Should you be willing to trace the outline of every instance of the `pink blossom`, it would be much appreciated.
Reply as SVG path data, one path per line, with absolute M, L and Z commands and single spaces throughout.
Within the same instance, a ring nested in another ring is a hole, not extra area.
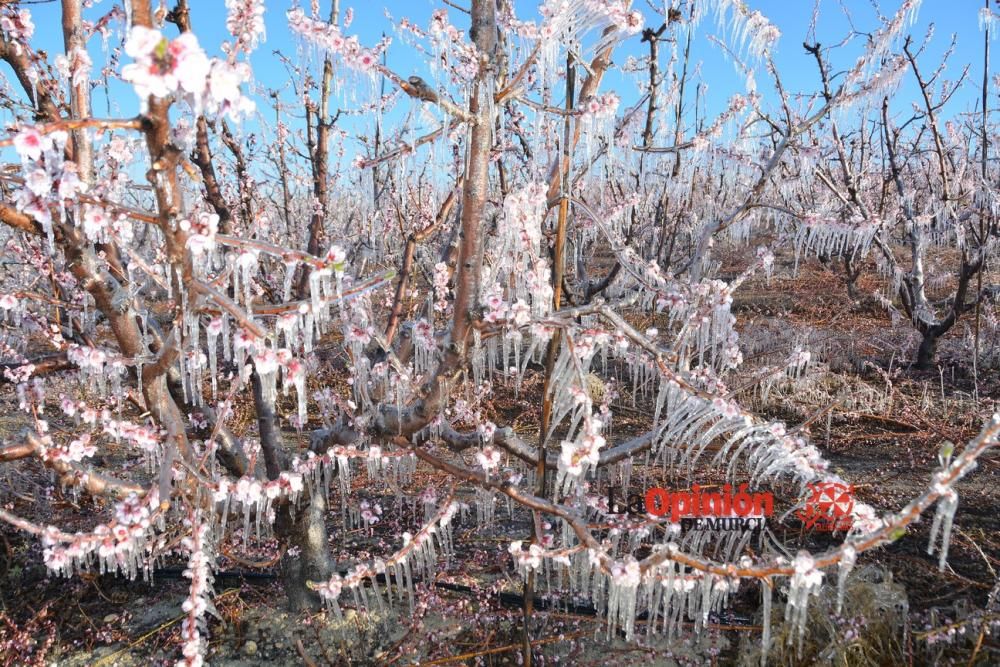
M 265 375 L 277 372 L 279 365 L 277 354 L 268 347 L 258 355 L 254 357 L 254 362 L 258 373 Z
M 96 452 L 96 447 L 90 444 L 91 439 L 90 435 L 85 433 L 81 435 L 78 439 L 71 441 L 68 447 L 66 457 L 71 461 L 81 461 L 85 458 L 93 457 Z
M 33 127 L 25 127 L 19 132 L 15 136 L 13 140 L 14 146 L 22 160 L 27 159 L 38 161 L 41 157 L 43 150 L 51 149 L 51 140 L 39 133 L 37 129 Z
M 317 591 L 321 597 L 327 600 L 336 600 L 340 595 L 342 588 L 342 580 L 340 576 L 336 574 L 333 574 L 330 579 L 316 588 Z
M 633 558 L 629 557 L 625 563 L 617 562 L 611 567 L 611 576 L 615 583 L 622 587 L 631 588 L 636 588 L 641 581 L 641 570 L 638 562 Z
M 288 361 L 285 365 L 286 371 L 290 379 L 304 378 L 306 372 L 305 365 L 301 360 L 293 358 Z
M 377 503 L 369 503 L 366 499 L 360 503 L 360 514 L 362 518 L 368 525 L 372 525 L 378 522 L 382 513 L 382 507 Z
M 332 267 L 338 274 L 344 272 L 344 263 L 346 260 L 346 253 L 343 248 L 337 245 L 332 245 L 327 252 L 324 258 L 325 263 Z
M 60 199 L 71 199 L 75 198 L 77 194 L 87 191 L 87 184 L 81 181 L 79 177 L 76 164 L 71 161 L 66 161 L 63 166 L 62 173 L 58 180 L 57 192 Z
M 9 36 L 15 43 L 15 49 L 17 53 L 21 52 L 20 42 L 29 40 L 33 36 L 35 29 L 30 10 L 24 8 L 11 13 L 0 16 L 0 26 Z
M 257 338 L 248 330 L 241 327 L 234 336 L 234 350 L 239 351 L 244 350 L 253 351 L 257 346 Z
M 213 317 L 210 321 L 206 328 L 207 333 L 211 336 L 216 336 L 220 334 L 223 327 L 223 323 L 221 317 Z
M 92 241 L 96 241 L 103 238 L 110 221 L 102 208 L 95 206 L 87 205 L 84 209 L 82 220 L 84 232 L 88 239 Z
M 476 453 L 476 458 L 478 463 L 484 470 L 488 472 L 498 467 L 501 460 L 501 455 L 500 451 L 492 447 L 487 447 Z
M 369 344 L 371 337 L 369 332 L 366 328 L 352 324 L 347 327 L 345 335 L 345 340 L 350 343 L 356 343 L 363 346 Z
M 244 97 L 239 87 L 251 78 L 249 67 L 243 63 L 232 64 L 216 59 L 212 64 L 208 77 L 208 90 L 211 101 L 210 106 L 214 111 L 230 113 L 230 115 L 236 115 L 253 110 L 253 103 Z
M 520 568 L 528 570 L 537 570 L 541 565 L 542 557 L 544 550 L 538 544 L 531 544 L 527 552 L 522 549 L 523 542 L 518 540 L 511 543 L 507 551 L 512 555 L 516 563 Z
M 47 195 L 51 192 L 52 184 L 52 178 L 45 169 L 39 168 L 29 172 L 25 178 L 25 185 L 35 196 L 43 197 Z
M 488 442 L 492 440 L 496 430 L 496 425 L 491 421 L 483 421 L 476 427 L 479 433 L 484 442 Z
M 204 93 L 211 64 L 193 33 L 184 33 L 169 42 L 159 31 L 139 26 L 134 26 L 125 45 L 125 52 L 136 61 L 122 68 L 122 78 L 134 86 L 138 95 L 144 100 L 149 96 L 163 98 L 179 90 L 194 95 L 199 104 Z
M 46 566 L 51 570 L 60 571 L 69 564 L 69 560 L 66 549 L 59 547 L 45 549 L 43 553 L 43 559 Z
M 263 0 L 226 0 L 227 15 L 226 28 L 236 39 L 238 45 L 248 51 L 256 48 L 259 42 L 265 40 L 265 30 L 264 17 L 265 9 Z

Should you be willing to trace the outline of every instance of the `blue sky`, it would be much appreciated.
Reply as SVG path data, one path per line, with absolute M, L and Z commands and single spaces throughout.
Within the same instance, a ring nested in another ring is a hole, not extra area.
M 982 76 L 983 38 L 978 25 L 979 0 L 925 0 L 911 32 L 920 41 L 932 22 L 936 31 L 922 62 L 924 71 L 931 72 L 955 33 L 958 43 L 947 74 L 956 75 L 964 65 L 971 64 L 970 79 L 946 110 L 946 116 L 971 108 L 979 97 L 978 87 Z M 818 81 L 814 60 L 803 49 L 814 4 L 813 0 L 746 0 L 751 7 L 764 13 L 783 33 L 774 55 L 787 90 L 815 92 Z M 257 83 L 264 89 L 287 88 L 287 70 L 273 54 L 277 49 L 297 62 L 305 53 L 287 27 L 285 13 L 294 3 L 290 0 L 266 0 L 267 39 L 252 58 Z M 353 7 L 353 25 L 345 32 L 358 34 L 363 44 L 374 45 L 384 32 L 393 30 L 385 17 L 386 11 L 396 19 L 405 17 L 425 27 L 433 9 L 445 6 L 438 0 L 372 0 L 356 3 L 342 0 L 342 11 Z M 693 57 L 701 66 L 701 77 L 708 85 L 707 99 L 710 112 L 719 110 L 733 93 L 743 92 L 743 78 L 703 36 L 718 32 L 713 21 L 705 20 L 700 27 L 693 48 Z M 872 31 L 879 25 L 868 0 L 821 0 L 817 37 L 822 44 L 833 44 L 850 30 L 841 5 L 850 6 L 857 30 Z M 220 55 L 219 46 L 228 36 L 225 27 L 225 6 L 223 0 L 191 0 L 193 25 L 201 43 L 211 55 Z M 62 50 L 58 2 L 30 6 L 37 26 L 35 44 L 47 50 L 51 58 Z M 422 60 L 396 38 L 389 52 L 389 66 L 403 76 L 427 73 Z M 128 86 L 118 84 L 111 87 L 112 114 L 131 115 L 137 111 L 137 98 Z M 605 89 L 615 89 L 627 104 L 636 97 L 635 87 L 616 73 L 608 78 Z M 636 35 L 619 48 L 614 59 L 620 64 L 629 55 L 642 55 L 646 48 Z M 909 74 L 894 103 L 897 109 L 916 100 L 916 89 Z M 857 53 L 857 49 L 845 51 L 834 58 L 833 71 L 850 67 Z M 537 19 L 537 2 L 516 0 L 521 18 Z M 633 4 L 645 14 L 648 24 L 656 28 L 662 20 L 641 0 Z M 108 115 L 103 91 L 94 96 L 94 115 Z M 86 12 L 87 19 L 95 19 L 111 8 L 107 0 Z M 767 76 L 762 72 L 757 77 L 758 89 L 767 96 L 772 91 Z M 90 43 L 95 62 L 104 62 L 100 38 Z M 898 7 L 898 0 L 881 1 L 881 12 L 891 15 Z M 454 24 L 464 28 L 464 14 L 449 10 Z M 353 103 L 346 98 L 334 103 L 349 107 Z M 328 11 L 329 0 L 322 0 L 323 12 Z M 266 112 L 267 100 L 260 98 L 262 110 Z

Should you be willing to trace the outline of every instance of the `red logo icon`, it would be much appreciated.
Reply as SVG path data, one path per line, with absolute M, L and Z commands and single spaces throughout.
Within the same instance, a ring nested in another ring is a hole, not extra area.
M 847 531 L 852 527 L 853 521 L 852 513 L 854 504 L 853 495 L 855 487 L 831 482 L 807 484 L 812 494 L 805 504 L 797 513 L 807 529 L 830 532 L 839 531 Z

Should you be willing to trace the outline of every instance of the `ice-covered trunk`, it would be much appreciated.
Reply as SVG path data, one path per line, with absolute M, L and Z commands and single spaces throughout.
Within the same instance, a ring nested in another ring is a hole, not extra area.
M 844 280 L 849 296 L 853 300 L 858 300 L 862 298 L 863 294 L 858 288 L 857 281 L 861 273 L 861 263 L 858 259 L 858 253 L 855 251 L 845 255 L 843 259 L 844 269 Z
M 920 369 L 926 370 L 933 367 L 937 349 L 937 345 L 940 334 L 937 333 L 936 328 L 931 328 L 924 332 L 922 339 L 917 352 L 916 366 Z
M 311 581 L 319 582 L 327 580 L 331 575 L 325 519 L 327 508 L 325 494 L 318 489 L 313 489 L 308 503 L 294 508 L 287 504 L 277 509 L 276 534 L 287 547 L 281 562 L 281 574 L 289 605 L 291 611 L 316 610 L 320 609 L 320 597 L 306 585 Z M 267 387 L 258 373 L 254 372 L 251 377 L 262 450 L 268 478 L 273 480 L 289 468 L 289 460 L 283 445 L 274 404 L 274 392 Z
M 322 609 L 322 602 L 317 592 L 308 588 L 307 581 L 322 582 L 330 578 L 332 571 L 332 566 L 328 553 L 329 546 L 325 522 L 326 508 L 326 497 L 321 493 L 315 493 L 307 504 L 296 509 L 293 517 L 287 506 L 278 512 L 277 527 L 279 536 L 284 538 L 289 548 L 281 560 L 281 575 L 291 612 Z

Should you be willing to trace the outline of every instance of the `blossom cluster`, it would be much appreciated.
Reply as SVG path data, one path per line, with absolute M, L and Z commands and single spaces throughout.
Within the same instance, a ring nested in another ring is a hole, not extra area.
M 487 323 L 499 323 L 507 321 L 515 327 L 525 326 L 531 319 L 531 309 L 528 303 L 519 298 L 512 304 L 507 304 L 501 294 L 502 289 L 499 284 L 494 283 L 484 296 L 485 312 L 483 318 Z
M 264 482 L 250 476 L 244 476 L 234 482 L 224 479 L 215 484 L 213 494 L 216 502 L 235 502 L 248 507 L 256 507 L 260 505 L 266 500 L 271 501 L 283 497 L 288 498 L 294 503 L 305 488 L 303 476 L 300 472 L 285 472 L 280 473 L 277 479 Z
M 846 482 L 838 476 L 827 472 L 829 465 L 815 445 L 807 444 L 803 438 L 788 434 L 783 422 L 773 422 L 763 427 L 765 435 L 770 436 L 771 442 L 755 452 L 751 457 L 751 463 L 765 462 L 771 470 L 791 470 L 799 479 L 814 480 L 824 483 L 847 486 Z M 860 533 L 871 532 L 882 524 L 871 506 L 855 501 L 851 510 L 853 530 Z
M 79 462 L 86 458 L 93 457 L 96 452 L 96 448 L 91 442 L 91 438 L 90 434 L 84 433 L 77 438 L 71 441 L 68 445 L 47 447 L 43 452 L 41 457 L 43 461 L 52 461 Z M 42 441 L 47 443 L 50 439 L 47 435 Z
M 583 361 L 591 359 L 596 352 L 601 348 L 609 344 L 612 339 L 612 335 L 606 331 L 599 329 L 589 329 L 581 331 L 574 335 L 572 342 L 572 349 L 577 358 Z M 616 338 L 616 342 L 622 340 Z
M 241 93 L 240 86 L 249 80 L 251 75 L 249 66 L 244 63 L 231 63 L 215 58 L 209 59 L 193 33 L 187 32 L 170 41 L 160 31 L 140 26 L 133 26 L 125 45 L 125 52 L 136 61 L 122 67 L 122 78 L 132 84 L 141 99 L 142 108 L 145 113 L 148 97 L 166 98 L 176 93 L 184 95 L 192 102 L 196 111 L 206 110 L 210 113 L 227 114 L 235 118 L 253 111 L 255 104 Z
M 162 440 L 162 434 L 159 428 L 151 424 L 139 425 L 129 421 L 115 419 L 113 412 L 109 409 L 97 410 L 83 401 L 75 401 L 65 396 L 61 396 L 60 405 L 62 411 L 66 416 L 74 419 L 77 424 L 85 424 L 93 426 L 99 423 L 104 433 L 119 441 L 123 439 L 138 449 L 150 454 L 157 454 Z
M 742 47 L 746 45 L 748 52 L 752 55 L 760 57 L 768 53 L 775 45 L 780 37 L 781 33 L 761 12 L 750 9 L 744 0 L 713 0 L 704 4 L 710 8 L 714 8 L 719 25 L 723 24 L 728 13 L 730 17 L 730 23 L 734 41 Z
M 7 312 L 17 310 L 19 306 L 19 300 L 14 294 L 4 293 L 0 295 L 0 310 Z
M 294 457 L 291 463 L 291 469 L 302 476 L 303 481 L 307 481 L 319 471 L 341 464 L 346 467 L 350 459 L 366 459 L 370 461 L 376 460 L 380 463 L 384 463 L 391 459 L 413 459 L 415 455 L 405 450 L 385 451 L 378 447 L 372 447 L 366 450 L 359 449 L 354 445 L 332 447 L 325 454 L 319 455 L 311 451 L 305 452 L 304 458 Z M 346 468 L 345 477 L 349 472 L 349 468 Z
M 359 506 L 361 518 L 368 527 L 379 522 L 383 511 L 381 505 L 376 502 L 370 502 L 367 500 L 362 500 Z
M 630 2 L 626 0 L 590 0 L 586 3 L 591 11 L 604 13 L 618 30 L 629 35 L 636 34 L 642 30 L 644 21 L 641 13 L 637 10 L 629 11 Z
M 498 238 L 499 246 L 495 253 L 504 260 L 497 268 L 510 272 L 515 291 L 511 299 L 524 297 L 529 300 L 531 313 L 538 318 L 548 314 L 552 306 L 551 270 L 541 250 L 543 222 L 547 208 L 547 188 L 542 182 L 532 182 L 511 193 L 503 201 L 503 221 Z M 498 272 L 490 277 L 495 283 L 508 284 L 507 276 Z M 520 320 L 518 327 L 524 322 L 524 314 L 514 313 Z
M 439 262 L 434 266 L 433 279 L 433 286 L 435 298 L 434 310 L 438 312 L 444 312 L 447 308 L 447 298 L 450 291 L 448 285 L 450 278 L 449 268 L 445 262 Z
M 636 588 L 641 582 L 641 570 L 638 561 L 629 556 L 624 562 L 617 561 L 612 565 L 610 575 L 613 582 L 617 585 L 624 588 Z
M 781 35 L 780 30 L 759 11 L 753 11 L 746 20 L 746 25 L 743 33 L 750 38 L 749 50 L 753 55 L 761 56 L 769 52 L 777 42 Z
M 630 3 L 626 0 L 546 0 L 538 9 L 543 18 L 541 26 L 536 26 L 532 23 L 513 20 L 508 21 L 515 30 L 524 37 L 536 39 L 540 38 L 545 39 L 565 34 L 569 30 L 581 33 L 590 28 L 602 29 L 610 27 L 625 35 L 632 35 L 641 32 L 644 22 L 641 12 L 629 8 Z M 587 23 L 580 25 L 580 19 L 584 19 Z
M 581 477 L 589 467 L 596 467 L 600 457 L 600 450 L 607 444 L 605 439 L 601 434 L 602 422 L 598 419 L 592 417 L 585 420 L 583 428 L 580 435 L 576 441 L 563 441 L 559 462 L 559 472 L 574 478 Z
M 522 573 L 532 570 L 536 570 L 540 568 L 545 551 L 539 544 L 534 543 L 530 544 L 527 550 L 522 549 L 523 543 L 520 539 L 509 544 L 508 551 L 512 556 L 517 567 Z
M 204 616 L 209 606 L 209 598 L 212 593 L 212 560 L 209 554 L 210 526 L 196 517 L 191 523 L 191 534 L 181 539 L 181 545 L 189 554 L 188 564 L 183 573 L 184 577 L 190 579 L 189 595 L 182 604 L 182 609 L 187 615 L 182 622 L 181 631 L 183 660 L 177 663 L 178 667 L 202 667 L 206 650 L 205 640 L 202 635 L 205 626 Z
M 159 428 L 150 424 L 140 425 L 124 420 L 112 419 L 110 410 L 106 410 L 101 413 L 103 428 L 105 433 L 117 439 L 123 439 L 138 449 L 153 455 L 157 455 L 163 440 L 163 436 Z
M 466 82 L 471 81 L 479 74 L 479 54 L 474 44 L 465 39 L 465 33 L 449 22 L 446 9 L 439 9 L 432 13 L 429 32 L 434 42 L 443 64 L 449 65 L 454 79 L 458 82 Z M 449 62 L 450 53 L 455 57 Z
M 6 5 L 0 17 L 0 28 L 4 31 L 11 42 L 16 54 L 21 54 L 23 44 L 33 36 L 35 29 L 30 10 L 23 8 L 19 8 L 15 5 Z
M 415 345 L 424 349 L 432 351 L 437 349 L 437 343 L 434 333 L 433 325 L 424 318 L 421 318 L 414 323 L 413 330 L 413 340 Z
M 83 206 L 82 222 L 82 226 L 85 236 L 92 242 L 104 242 L 108 240 L 108 230 L 112 227 L 111 220 L 104 208 L 96 205 L 87 204 Z
M 620 99 L 614 92 L 609 92 L 601 95 L 595 95 L 591 97 L 583 103 L 581 108 L 584 115 L 585 116 L 597 119 L 610 118 L 614 117 L 620 104 Z
M 95 374 L 100 374 L 104 372 L 105 366 L 111 360 L 109 354 L 100 348 L 71 344 L 67 350 L 67 357 L 68 361 L 76 365 L 82 370 L 86 372 L 91 372 Z
M 358 564 L 343 577 L 335 573 L 328 579 L 320 583 L 311 585 L 328 604 L 335 605 L 344 587 L 354 589 L 361 585 L 364 579 L 386 573 L 390 568 L 397 569 L 402 564 L 409 577 L 409 583 L 412 587 L 412 571 L 421 567 L 426 570 L 436 557 L 432 549 L 425 549 L 433 543 L 433 537 L 436 533 L 443 549 L 450 543 L 451 522 L 461 506 L 457 502 L 448 501 L 426 523 L 415 535 L 407 531 L 402 533 L 402 547 L 388 558 L 384 559 L 379 558 L 368 564 Z M 333 606 L 338 612 L 340 607 Z
M 258 44 L 266 38 L 264 19 L 265 8 L 263 0 L 225 0 L 227 12 L 226 29 L 236 38 L 236 48 L 249 52 L 257 48 Z
M 324 266 L 318 271 L 322 274 L 325 272 L 327 276 L 331 271 L 338 275 L 342 275 L 346 268 L 346 252 L 340 245 L 332 244 L 323 257 Z
M 502 456 L 501 452 L 496 447 L 488 446 L 476 453 L 476 458 L 478 463 L 487 473 L 499 467 Z M 494 430 L 495 426 L 490 423 Z
M 153 514 L 159 507 L 158 491 L 155 487 L 141 497 L 133 493 L 116 505 L 115 519 L 108 523 L 99 525 L 90 533 L 66 534 L 49 525 L 42 537 L 44 563 L 49 569 L 69 577 L 75 569 L 86 569 L 94 555 L 99 559 L 102 571 L 120 570 L 134 576 L 138 567 L 147 536 L 153 528 Z
M 182 219 L 178 224 L 181 230 L 189 233 L 187 244 L 193 255 L 200 255 L 215 248 L 215 237 L 218 231 L 218 225 L 221 218 L 215 213 L 202 211 L 189 218 Z
M 368 49 L 361 46 L 357 36 L 344 36 L 338 26 L 309 18 L 301 8 L 293 8 L 286 13 L 290 29 L 304 38 L 333 54 L 339 56 L 346 65 L 363 73 L 371 73 L 377 70 L 380 52 L 388 43 L 384 43 L 375 49 Z
M 18 210 L 32 217 L 44 227 L 51 243 L 53 219 L 51 208 L 54 204 L 76 199 L 78 195 L 87 192 L 87 186 L 79 177 L 77 164 L 73 161 L 65 160 L 63 150 L 69 138 L 68 132 L 57 130 L 44 134 L 35 127 L 23 126 L 13 137 L 13 146 L 21 159 L 24 173 L 24 184 L 16 194 L 15 203 Z

